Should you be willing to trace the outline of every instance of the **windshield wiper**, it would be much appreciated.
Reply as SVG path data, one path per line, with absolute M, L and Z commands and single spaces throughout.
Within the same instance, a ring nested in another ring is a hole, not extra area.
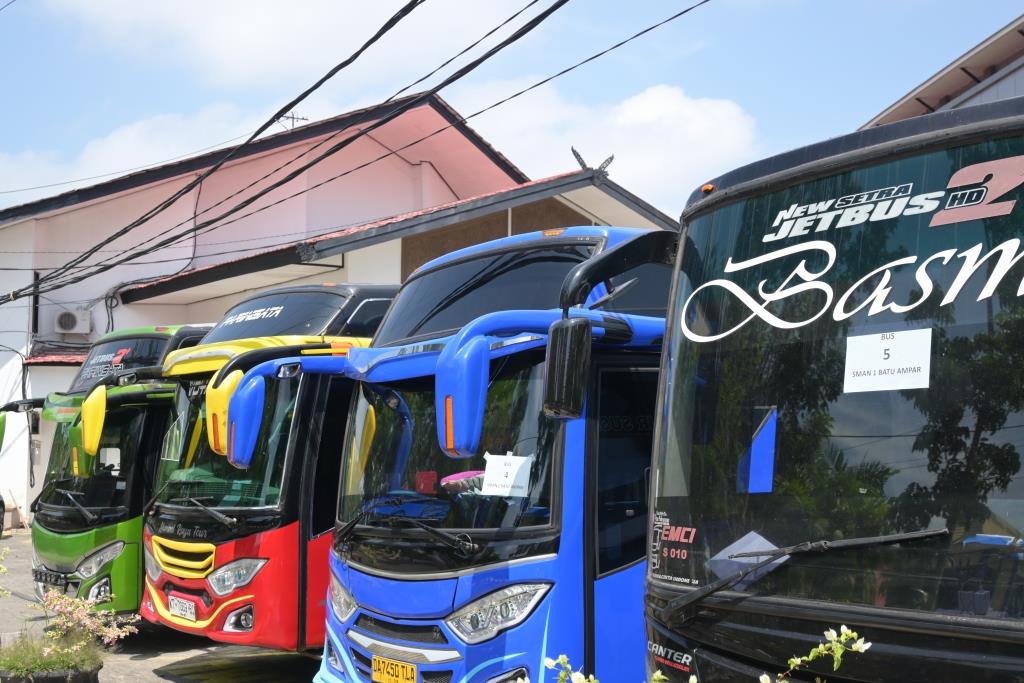
M 79 502 L 78 501 L 75 496 L 83 494 L 64 489 L 53 489 L 57 492 L 65 496 L 79 512 L 88 523 L 93 523 L 98 517 Z
M 364 520 L 379 507 L 386 506 L 399 506 L 403 503 L 400 499 L 394 498 L 392 499 L 380 500 L 366 507 L 355 515 L 351 520 L 335 531 L 333 540 L 335 544 L 343 543 L 351 534 L 357 525 Z
M 656 617 L 665 624 L 677 613 L 689 606 L 733 585 L 750 574 L 781 558 L 796 555 L 837 550 L 847 550 L 919 540 L 948 535 L 948 528 L 938 529 L 850 539 L 807 541 L 796 545 L 770 550 L 744 552 L 728 555 L 729 559 L 748 557 L 765 557 L 737 572 L 673 599 L 657 611 Z
M 203 504 L 200 500 L 194 497 L 171 498 L 168 502 L 172 504 L 178 503 L 187 502 L 202 510 L 218 521 L 227 526 L 233 528 L 238 524 L 238 519 L 224 514 Z
M 29 509 L 33 513 L 38 511 L 38 504 L 43 495 L 45 494 L 53 487 L 60 484 L 65 484 L 74 480 L 75 476 L 56 479 L 46 481 L 40 491 L 30 504 Z
M 160 488 L 149 500 L 144 506 L 142 510 L 148 510 L 152 511 L 155 510 L 155 506 L 159 497 L 173 480 L 169 478 Z
M 470 557 L 480 549 L 466 533 L 454 534 L 434 527 L 421 520 L 402 514 L 397 510 L 379 516 L 383 520 L 391 520 L 408 522 L 422 529 L 465 558 Z M 380 500 L 363 509 L 344 525 L 336 530 L 334 537 L 334 544 L 343 543 L 353 532 L 356 526 L 370 515 L 378 508 L 384 506 L 400 507 L 405 501 L 398 499 Z
M 425 531 L 448 547 L 452 549 L 462 558 L 468 559 L 479 550 L 479 546 L 473 542 L 470 536 L 465 533 L 454 534 L 434 527 L 421 520 L 411 517 L 396 515 L 388 515 L 389 518 L 410 523 Z

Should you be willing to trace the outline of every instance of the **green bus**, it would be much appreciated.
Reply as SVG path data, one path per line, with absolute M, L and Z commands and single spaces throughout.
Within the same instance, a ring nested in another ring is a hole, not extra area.
M 141 598 L 143 507 L 152 494 L 159 450 L 173 403 L 174 386 L 157 380 L 109 389 L 106 418 L 97 455 L 89 456 L 82 447 L 80 407 L 90 388 L 117 372 L 160 365 L 168 352 L 197 344 L 210 328 L 207 324 L 124 329 L 107 334 L 95 342 L 68 391 L 6 405 L 5 409 L 21 411 L 37 407 L 42 408 L 42 419 L 55 423 L 55 432 L 43 487 L 32 504 L 33 577 L 38 598 L 50 589 L 93 600 L 117 612 L 136 612 Z

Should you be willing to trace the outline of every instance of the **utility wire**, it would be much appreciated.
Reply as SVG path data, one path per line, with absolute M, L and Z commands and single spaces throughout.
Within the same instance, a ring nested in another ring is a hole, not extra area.
M 286 176 L 255 193 L 219 215 L 185 231 L 157 243 L 141 253 L 128 255 L 102 264 L 96 264 L 93 272 L 81 275 L 44 287 L 40 287 L 40 291 L 48 291 L 80 281 L 106 271 L 115 266 L 156 250 L 215 224 L 252 204 L 263 196 L 289 182 L 330 156 L 338 152 L 369 133 L 389 123 L 411 109 L 417 107 L 445 87 L 463 78 L 499 52 L 523 38 L 570 0 L 556 0 L 551 5 L 531 19 L 511 35 L 441 81 L 438 85 L 410 98 L 402 105 L 355 134 L 335 144 L 311 160 L 290 172 Z M 19 298 L 31 290 L 22 289 L 11 293 L 9 300 Z M 40 280 L 52 283 L 62 272 L 50 274 Z
M 334 67 L 312 85 L 282 107 L 258 128 L 241 144 L 231 149 L 211 167 L 138 218 L 68 262 L 65 266 L 73 266 L 83 262 L 101 248 L 133 230 L 165 210 L 233 158 L 282 117 L 304 100 L 340 71 L 354 62 L 370 47 L 426 0 L 408 0 L 408 2 L 394 14 L 362 45 L 346 59 Z M 47 277 L 55 278 L 66 270 L 59 269 Z M 15 291 L 23 297 L 26 293 L 26 288 Z M 11 298 L 16 298 L 13 292 Z
M 343 129 L 331 134 L 305 150 L 213 204 L 197 214 L 201 216 L 226 203 L 235 197 L 244 193 L 305 156 L 310 154 L 349 130 Z M 395 100 L 403 93 L 434 75 L 456 59 L 464 55 L 496 32 L 516 19 L 540 0 L 531 0 L 527 4 L 452 57 L 412 83 L 398 90 L 380 104 L 386 104 Z M 140 249 L 158 239 L 187 224 L 189 220 L 185 219 L 125 250 L 110 250 L 121 255 Z M 111 257 L 89 265 L 88 267 L 96 267 L 107 263 L 117 257 Z M 152 253 L 148 249 L 135 255 L 140 256 Z M 370 132 L 360 130 L 359 135 Z M 197 228 L 193 220 L 193 229 Z
M 15 0 L 8 0 L 6 3 L 1 6 L 0 7 L 0 12 L 1 12 L 6 9 L 15 2 L 17 1 Z

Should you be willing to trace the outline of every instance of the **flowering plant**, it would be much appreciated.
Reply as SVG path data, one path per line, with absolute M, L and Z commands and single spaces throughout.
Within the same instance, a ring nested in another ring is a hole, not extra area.
M 807 664 L 821 657 L 831 656 L 833 660 L 833 671 L 837 671 L 841 665 L 843 655 L 847 652 L 864 653 L 873 645 L 843 624 L 838 633 L 833 629 L 829 629 L 824 632 L 826 641 L 811 649 L 807 656 L 790 658 L 788 661 L 789 669 L 775 676 L 774 683 L 788 683 L 792 674 Z M 759 676 L 759 683 L 773 683 L 773 679 L 766 673 Z M 815 680 L 820 681 L 820 677 Z
M 43 597 L 43 607 L 54 615 L 47 633 L 47 637 L 57 642 L 73 641 L 79 650 L 85 642 L 97 638 L 106 646 L 112 646 L 125 637 L 138 631 L 134 624 L 140 619 L 139 615 L 118 616 L 111 610 L 99 610 L 95 609 L 99 603 L 95 600 L 70 597 L 56 590 L 48 590 Z
M 0 648 L 0 670 L 18 676 L 29 676 L 39 672 L 69 670 L 89 671 L 100 667 L 104 646 L 112 646 L 121 639 L 137 631 L 134 623 L 140 618 L 136 615 L 120 616 L 109 610 L 97 610 L 97 601 L 67 596 L 57 590 L 49 590 L 43 597 L 41 608 L 51 616 L 50 624 L 42 637 L 24 634 L 15 642 Z
M 757 683 L 790 683 L 790 676 L 799 669 L 822 657 L 832 657 L 834 672 L 841 666 L 843 656 L 848 652 L 864 653 L 873 645 L 843 624 L 838 633 L 833 629 L 828 629 L 824 634 L 826 641 L 811 649 L 807 655 L 800 657 L 793 657 L 788 660 L 789 669 L 772 678 L 766 673 L 760 675 Z M 599 683 L 598 679 L 592 675 L 586 675 L 580 671 L 573 670 L 567 656 L 563 654 L 556 659 L 546 658 L 544 662 L 546 669 L 558 671 L 557 683 Z M 666 683 L 670 680 L 658 670 L 653 675 L 649 683 Z M 687 683 L 698 683 L 698 677 L 691 674 Z M 528 678 L 520 677 L 513 683 L 530 683 Z M 823 679 L 815 677 L 816 683 L 823 683 Z

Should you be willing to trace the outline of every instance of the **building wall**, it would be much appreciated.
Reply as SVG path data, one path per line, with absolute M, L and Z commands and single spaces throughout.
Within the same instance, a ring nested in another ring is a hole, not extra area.
M 464 222 L 457 225 L 407 237 L 402 239 L 402 280 L 408 277 L 416 268 L 433 259 L 452 251 L 506 236 L 541 230 L 593 224 L 591 220 L 556 199 L 549 198 Z
M 407 237 L 402 239 L 402 258 L 401 273 L 403 281 L 417 268 L 427 262 L 446 253 L 508 235 L 508 219 L 506 210 L 464 222 L 457 225 Z

